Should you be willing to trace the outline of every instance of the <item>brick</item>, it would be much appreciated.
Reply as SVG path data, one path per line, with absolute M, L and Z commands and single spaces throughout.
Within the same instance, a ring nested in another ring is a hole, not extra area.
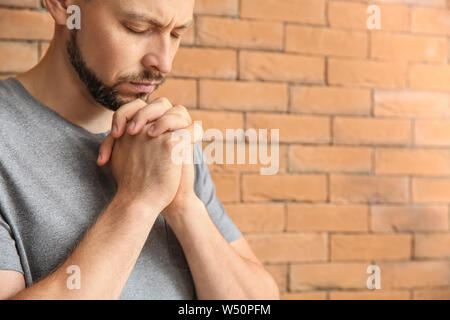
M 239 175 L 230 173 L 219 173 L 211 172 L 211 176 L 214 182 L 217 196 L 221 202 L 225 203 L 230 202 L 235 202 L 240 201 L 240 194 Z
M 239 11 L 239 0 L 195 0 L 195 8 L 194 13 L 199 14 L 224 15 L 231 16 L 237 16 Z
M 420 203 L 435 203 L 450 202 L 450 180 L 442 178 L 443 179 L 419 178 L 413 178 L 412 183 L 412 198 L 413 202 Z
M 401 177 L 384 177 L 348 175 L 332 174 L 330 177 L 330 197 L 331 201 L 340 203 L 344 202 L 371 203 L 404 203 L 408 201 L 408 179 Z
M 367 275 L 366 271 L 368 265 L 364 263 L 316 263 L 312 264 L 292 264 L 290 268 L 290 290 L 317 290 L 337 288 L 342 288 L 346 289 L 353 288 L 366 288 Z
M 280 300 L 326 300 L 327 298 L 327 293 L 324 291 L 315 291 L 313 292 L 301 292 L 287 293 L 281 294 Z
M 371 106 L 371 93 L 369 89 L 357 89 L 337 87 L 302 86 L 293 86 L 291 89 L 291 112 L 319 114 L 342 115 L 369 115 Z
M 414 132 L 415 140 L 415 144 L 419 146 L 450 146 L 450 120 L 417 120 L 415 124 L 415 134 Z
M 449 95 L 445 94 L 428 92 L 398 91 L 387 91 L 377 90 L 374 97 L 375 101 L 374 113 L 376 117 L 414 118 L 418 119 L 425 118 L 446 118 L 450 116 L 449 99 Z
M 243 128 L 243 114 L 239 112 L 231 112 L 199 110 L 189 110 L 189 112 L 193 121 L 202 121 L 202 126 L 204 131 L 211 129 L 216 129 L 220 131 L 225 141 L 226 135 L 226 129 L 239 129 Z
M 367 20 L 370 16 L 366 12 L 368 5 L 367 3 L 358 3 L 346 1 L 330 1 L 328 8 L 328 18 L 331 27 L 336 28 L 354 29 L 367 30 Z M 387 5 L 379 5 L 381 16 L 381 29 L 384 31 L 410 31 L 410 10 L 407 6 L 397 5 Z
M 347 60 L 332 58 L 329 60 L 328 75 L 329 83 L 333 85 L 358 86 L 363 87 L 388 88 L 406 88 L 406 64 L 403 62 L 387 62 L 363 60 Z
M 292 25 L 286 25 L 286 51 L 291 52 L 313 54 L 332 56 L 351 57 L 367 57 L 368 50 L 367 48 L 368 38 L 366 33 L 355 31 L 346 31 L 322 28 Z
M 4 9 L 0 8 L 0 38 L 7 39 L 19 39 L 26 40 L 30 39 L 37 40 L 41 39 L 45 40 L 49 40 L 52 38 L 54 29 L 54 21 L 49 13 L 45 12 L 26 10 L 20 10 Z
M 413 290 L 413 299 L 416 300 L 450 300 L 450 288 L 446 288 L 444 289 L 421 289 Z
M 323 83 L 325 66 L 324 58 L 318 57 L 303 56 L 294 54 L 278 53 L 241 51 L 239 58 L 239 70 L 241 79 L 250 80 L 265 80 L 298 82 L 319 83 Z
M 332 232 L 343 231 L 347 232 L 366 231 L 368 230 L 368 207 L 364 205 L 346 205 L 324 204 L 287 204 L 287 231 L 317 232 L 324 231 L 328 231 Z
M 247 48 L 258 49 L 281 50 L 283 46 L 283 35 L 284 33 L 283 24 L 278 22 L 265 22 L 259 21 L 239 20 L 227 18 L 213 17 L 200 17 L 198 21 L 198 44 L 205 46 L 213 46 L 233 48 Z
M 367 235 L 331 235 L 331 261 L 360 261 L 377 260 L 396 260 L 409 259 L 411 256 L 412 236 L 408 234 L 371 234 Z
M 227 213 L 242 232 L 248 233 L 253 232 L 279 232 L 283 231 L 285 222 L 284 221 L 284 204 L 227 204 L 225 207 Z
M 450 174 L 450 152 L 446 150 L 416 149 L 403 149 L 381 148 L 376 150 L 375 155 L 375 174 L 386 175 L 392 174 L 395 175 L 446 175 Z
M 243 146 L 239 143 L 233 143 L 230 139 L 228 142 L 224 140 L 222 147 L 222 153 L 223 159 L 218 155 L 217 157 L 219 161 L 215 161 L 217 155 L 212 152 L 215 151 L 220 150 L 220 145 L 216 144 L 210 147 L 210 151 L 205 153 L 206 160 L 211 162 L 210 170 L 217 172 L 230 173 L 234 172 L 251 173 L 261 173 L 263 168 L 275 170 L 278 169 L 277 173 L 286 173 L 287 169 L 287 146 L 279 145 L 278 158 L 274 150 L 270 151 L 270 145 L 268 148 L 267 153 L 263 156 L 268 158 L 262 158 L 259 153 L 262 152 L 260 146 L 247 143 Z M 241 147 L 245 155 L 244 163 L 239 163 L 238 158 L 239 150 Z M 227 148 L 232 148 L 234 153 L 230 163 L 226 158 L 228 150 Z M 251 159 L 250 154 L 254 152 L 255 159 Z M 204 143 L 205 149 L 208 147 L 209 143 Z
M 223 49 L 183 48 L 182 46 L 179 50 L 174 60 L 171 76 L 188 77 L 194 78 L 197 77 L 201 78 L 205 77 L 210 78 L 235 79 L 237 75 L 237 62 L 235 50 Z M 209 66 L 206 69 L 205 66 Z
M 38 62 L 38 58 L 37 43 L 10 42 L 5 42 L 1 41 L 0 44 L 0 72 L 11 73 L 18 72 L 22 72 L 26 71 L 34 66 Z
M 280 142 L 295 143 L 328 143 L 330 140 L 330 121 L 328 117 L 312 116 L 305 116 L 285 114 L 255 113 L 248 113 L 246 116 L 246 129 L 252 128 L 259 129 L 266 129 L 270 130 L 275 129 L 279 129 L 279 138 Z
M 313 201 L 322 201 L 326 200 L 327 194 L 327 184 L 325 175 L 288 175 L 266 176 L 244 174 L 242 182 L 243 196 L 244 201 L 256 201 L 279 200 L 285 200 L 302 201 L 306 200 Z
M 448 15 L 450 4 L 447 0 L 377 0 L 382 16 L 382 30 L 367 32 L 367 1 L 343 0 L 196 0 L 195 25 L 183 37 L 174 67 L 165 84 L 151 97 L 166 96 L 172 103 L 187 106 L 194 120 L 203 120 L 204 129 L 217 128 L 224 134 L 226 129 L 252 128 L 280 129 L 279 174 L 268 179 L 260 174 L 261 164 L 209 164 L 218 195 L 231 219 L 248 235 L 267 269 L 279 286 L 282 300 L 325 299 L 450 299 L 449 224 L 448 205 L 450 201 L 447 155 L 450 144 L 450 73 L 448 63 Z M 39 0 L 0 0 L 0 11 L 9 13 L 0 18 L 0 39 L 0 78 L 13 76 L 34 66 L 47 51 L 53 31 L 53 21 Z M 349 261 L 351 254 L 340 261 L 332 261 L 331 239 L 335 236 L 354 236 L 358 239 L 381 235 L 387 252 L 369 247 L 367 255 L 382 253 L 389 256 L 379 258 L 380 262 L 364 260 Z M 411 237 L 409 261 L 381 262 L 392 258 L 397 242 L 389 243 L 384 236 L 405 236 Z M 374 263 L 381 267 L 382 290 L 368 290 L 366 267 Z M 249 158 L 249 144 L 245 143 L 246 162 Z M 46 23 L 34 23 L 42 17 Z M 433 175 L 418 178 L 409 175 Z
M 372 119 L 366 118 L 361 118 L 339 117 L 334 120 L 333 128 L 334 142 L 341 144 L 363 144 L 370 145 L 374 144 L 379 145 L 406 145 L 410 144 L 412 139 L 411 124 L 409 120 Z
M 325 25 L 325 0 L 285 0 L 281 1 L 271 0 L 241 0 L 241 18 L 250 18 L 270 20 L 298 22 Z
M 413 89 L 420 90 L 450 91 L 450 66 L 442 65 L 414 65 L 410 66 L 408 75 L 409 79 L 409 87 Z
M 447 4 L 446 0 L 399 0 L 404 2 L 407 4 L 409 4 L 421 6 L 440 7 L 443 8 L 447 6 Z M 390 1 L 392 2 L 394 0 L 382 0 L 385 1 Z
M 200 107 L 208 109 L 224 109 L 237 110 L 260 111 L 287 111 L 288 97 L 288 90 L 286 85 L 278 83 L 245 82 L 210 80 L 200 80 Z
M 151 99 L 155 99 L 159 97 L 167 97 L 174 106 L 179 104 L 188 107 L 197 107 L 197 82 L 194 80 L 187 80 L 181 79 L 167 78 L 164 84 L 157 89 L 152 95 Z
M 283 264 L 271 264 L 269 265 L 264 265 L 265 269 L 269 272 L 276 282 L 279 288 L 281 294 L 285 293 L 287 290 L 287 285 L 288 269 L 287 265 Z
M 435 62 L 442 63 L 447 61 L 447 40 L 443 37 L 434 37 L 416 36 L 403 34 L 373 33 L 371 39 L 371 58 L 383 59 L 391 61 L 398 60 L 402 61 L 425 62 Z
M 372 152 L 371 148 L 360 148 L 331 146 L 291 146 L 289 153 L 289 170 L 292 172 L 305 172 L 309 171 L 330 172 L 370 172 L 372 168 Z
M 250 246 L 258 258 L 262 263 L 267 262 L 273 263 L 288 262 L 302 262 L 325 261 L 327 254 L 327 238 L 326 234 L 312 233 L 303 233 L 293 234 L 271 234 L 247 235 L 246 238 Z
M 377 232 L 401 232 L 440 231 L 448 230 L 449 223 L 448 216 L 448 208 L 445 206 L 397 206 L 377 205 L 371 207 L 371 230 Z
M 433 34 L 446 35 L 450 35 L 450 10 L 445 10 L 434 8 L 424 8 L 418 7 L 416 8 L 412 8 L 412 31 L 415 33 Z
M 382 289 L 368 290 L 369 289 L 357 291 L 356 290 L 330 291 L 330 300 L 410 300 L 410 292 L 407 290 L 384 290 Z
M 418 258 L 450 258 L 450 233 L 427 233 L 423 234 L 415 234 L 415 249 L 414 256 Z M 448 220 L 447 222 L 447 228 L 448 226 Z M 448 228 L 445 229 L 448 230 Z
M 450 261 L 409 261 L 407 262 L 383 262 L 377 263 L 381 270 L 382 288 L 386 289 L 395 288 L 416 288 L 450 285 Z
M 23 0 L 17 1 L 19 0 L 0 0 L 0 6 L 9 6 L 20 7 L 39 8 L 40 6 L 40 0 Z

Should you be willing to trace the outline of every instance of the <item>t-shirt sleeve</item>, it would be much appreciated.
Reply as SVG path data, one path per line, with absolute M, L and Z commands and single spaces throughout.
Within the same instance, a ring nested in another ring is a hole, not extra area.
M 200 143 L 196 143 L 194 146 L 194 159 L 195 177 L 194 188 L 197 195 L 204 204 L 213 222 L 224 237 L 229 243 L 241 237 L 242 233 L 240 231 L 227 214 L 222 204 L 216 195 L 215 187 L 212 179 L 210 175 Z
M 17 250 L 15 241 L 12 235 L 9 225 L 5 221 L 0 212 L 0 270 L 12 270 L 24 273 L 21 264 L 19 255 Z

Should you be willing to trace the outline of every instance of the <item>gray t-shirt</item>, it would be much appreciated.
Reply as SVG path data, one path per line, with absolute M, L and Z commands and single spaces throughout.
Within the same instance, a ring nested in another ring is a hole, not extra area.
M 0 270 L 15 270 L 24 274 L 27 287 L 49 274 L 65 261 L 90 226 L 111 201 L 116 191 L 116 184 L 108 164 L 100 168 L 96 163 L 100 144 L 110 132 L 94 134 L 72 123 L 38 101 L 14 77 L 0 81 Z M 194 283 L 182 249 L 173 231 L 160 214 L 156 220 L 133 270 L 121 294 L 120 299 L 196 299 Z M 220 232 L 229 243 L 243 236 L 229 217 L 217 197 L 200 145 L 196 143 L 194 157 L 202 163 L 195 165 L 195 192 L 204 203 L 212 220 Z

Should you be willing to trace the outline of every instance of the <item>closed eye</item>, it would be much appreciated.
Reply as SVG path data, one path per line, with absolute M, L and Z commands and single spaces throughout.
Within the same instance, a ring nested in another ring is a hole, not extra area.
M 137 30 L 128 26 L 125 26 L 126 29 L 131 32 L 137 34 L 141 34 L 146 32 L 150 30 L 149 29 L 143 30 Z
M 142 34 L 147 32 L 151 29 L 141 30 L 137 30 L 133 28 L 126 25 L 125 24 L 125 28 L 130 32 L 134 34 Z M 177 34 L 171 34 L 172 38 L 176 39 L 180 39 L 181 37 L 181 35 Z

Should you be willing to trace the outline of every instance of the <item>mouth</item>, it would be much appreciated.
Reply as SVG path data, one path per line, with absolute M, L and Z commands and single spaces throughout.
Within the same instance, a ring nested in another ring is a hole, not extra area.
M 129 83 L 133 89 L 139 93 L 150 93 L 154 91 L 156 87 L 159 83 L 155 82 L 129 82 Z

